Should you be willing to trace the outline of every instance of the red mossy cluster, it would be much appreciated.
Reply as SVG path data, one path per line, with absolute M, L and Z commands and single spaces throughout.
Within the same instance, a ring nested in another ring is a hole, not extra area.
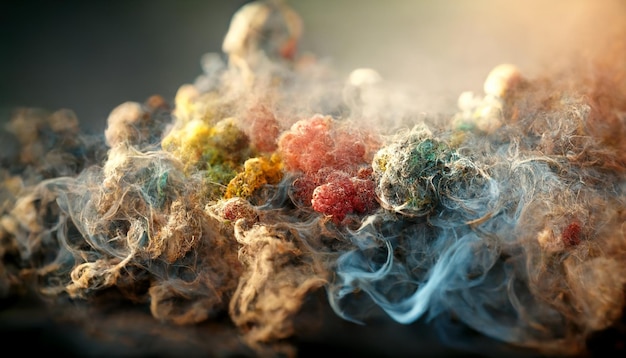
M 311 201 L 313 209 L 330 217 L 337 223 L 343 221 L 347 214 L 351 213 L 364 214 L 370 212 L 375 209 L 378 205 L 375 199 L 375 184 L 371 177 L 372 172 L 371 169 L 363 168 L 359 172 L 357 177 L 351 177 L 347 173 L 340 171 L 333 171 L 326 179 L 326 183 L 316 187 L 313 192 Z
M 263 152 L 272 152 L 276 150 L 277 146 L 277 139 L 280 134 L 281 129 L 277 119 L 271 109 L 261 103 L 256 103 L 249 107 L 243 116 L 245 127 L 244 129 L 250 140 L 250 144 L 257 150 Z
M 372 154 L 378 147 L 378 142 L 372 134 L 356 130 L 345 123 L 339 122 L 328 116 L 315 116 L 312 118 L 298 121 L 279 138 L 278 149 L 282 157 L 286 171 L 296 173 L 298 177 L 293 184 L 292 199 L 299 205 L 310 206 L 316 211 L 331 217 L 337 223 L 341 222 L 349 213 L 366 214 L 378 207 L 374 190 L 375 186 L 371 173 L 371 162 Z
M 579 245 L 581 241 L 581 224 L 577 221 L 573 221 L 562 231 L 561 238 L 563 242 L 567 247 Z
M 330 116 L 314 116 L 313 118 L 297 121 L 290 130 L 283 133 L 279 139 L 279 147 L 286 169 L 293 172 L 299 171 L 306 175 L 314 174 L 325 168 L 353 171 L 356 167 L 371 162 L 368 157 L 376 142 L 372 134 L 363 133 L 347 126 L 342 126 Z
M 252 222 L 256 221 L 257 217 L 257 214 L 251 204 L 247 201 L 241 198 L 235 197 L 236 198 L 229 199 L 222 202 L 222 216 L 226 219 L 234 222 L 239 219 L 245 219 Z

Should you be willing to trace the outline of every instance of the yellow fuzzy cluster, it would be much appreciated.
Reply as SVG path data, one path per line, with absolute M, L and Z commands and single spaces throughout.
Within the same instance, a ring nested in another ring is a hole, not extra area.
M 269 157 L 260 157 L 248 159 L 244 164 L 244 170 L 235 176 L 229 183 L 226 189 L 225 198 L 227 199 L 235 197 L 247 198 L 251 197 L 254 192 L 267 184 L 277 184 L 283 178 L 283 164 L 275 153 L 274 154 Z

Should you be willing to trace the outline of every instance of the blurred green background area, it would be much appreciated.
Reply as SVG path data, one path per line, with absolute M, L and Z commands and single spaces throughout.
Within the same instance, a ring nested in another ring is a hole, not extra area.
M 616 0 L 534 0 L 526 1 L 504 0 L 287 0 L 303 18 L 304 34 L 299 49 L 325 59 L 342 74 L 359 67 L 370 67 L 379 71 L 385 79 L 416 88 L 425 111 L 437 111 L 454 105 L 459 94 L 465 90 L 481 91 L 485 75 L 496 65 L 505 62 L 516 63 L 527 75 L 534 75 L 569 58 L 575 50 L 588 48 L 607 38 L 606 34 L 623 28 L 626 1 Z M 99 131 L 104 128 L 108 114 L 117 105 L 126 101 L 142 101 L 156 93 L 171 101 L 179 85 L 192 81 L 201 73 L 200 58 L 206 52 L 221 52 L 221 44 L 233 13 L 248 1 L 240 0 L 89 0 L 2 0 L 0 4 L 0 115 L 4 121 L 16 106 L 40 107 L 52 110 L 68 108 L 76 112 L 84 128 Z

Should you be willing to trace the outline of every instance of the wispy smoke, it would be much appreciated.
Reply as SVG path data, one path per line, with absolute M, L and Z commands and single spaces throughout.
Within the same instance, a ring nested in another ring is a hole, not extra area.
M 1 170 L 0 297 L 34 292 L 56 306 L 65 298 L 97 305 L 106 296 L 147 308 L 155 320 L 185 326 L 227 317 L 249 348 L 259 355 L 299 354 L 289 340 L 298 334 L 296 318 L 314 294 L 324 292 L 333 311 L 343 319 L 367 325 L 378 308 L 401 325 L 418 321 L 459 322 L 488 337 L 545 354 L 572 355 L 587 352 L 590 336 L 620 323 L 626 301 L 626 238 L 623 231 L 626 212 L 626 86 L 625 41 L 616 37 L 606 46 L 597 46 L 568 63 L 531 76 L 516 64 L 501 63 L 485 76 L 483 90 L 461 92 L 455 107 L 442 112 L 423 111 L 411 98 L 370 67 L 357 68 L 345 77 L 311 54 L 300 55 L 298 45 L 304 28 L 299 14 L 282 1 L 249 2 L 234 15 L 221 54 L 207 54 L 203 59 L 203 73 L 192 83 L 180 86 L 172 106 L 156 95 L 142 103 L 124 102 L 111 111 L 103 137 L 81 135 L 78 119 L 69 111 L 18 110 L 6 128 L 20 149 L 2 158 L 11 165 Z

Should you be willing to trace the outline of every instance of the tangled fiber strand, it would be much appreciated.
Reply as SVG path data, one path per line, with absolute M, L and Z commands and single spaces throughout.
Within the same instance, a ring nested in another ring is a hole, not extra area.
M 594 103 L 582 92 L 556 81 L 545 79 L 533 81 L 524 78 L 509 88 L 497 111 L 481 115 L 496 116 L 497 124 L 486 130 L 474 127 L 459 128 L 453 135 L 439 128 L 432 132 L 422 124 L 395 137 L 375 154 L 372 164 L 376 178 L 378 196 L 385 212 L 374 213 L 352 237 L 356 249 L 344 253 L 337 262 L 338 280 L 332 285 L 329 295 L 334 308 L 341 316 L 358 317 L 364 313 L 350 302 L 362 302 L 352 293 L 361 290 L 367 292 L 371 299 L 398 322 L 409 323 L 421 318 L 433 319 L 443 312 L 452 312 L 463 322 L 486 335 L 517 345 L 539 349 L 550 354 L 576 354 L 585 350 L 585 340 L 594 332 L 608 328 L 621 318 L 624 305 L 624 232 L 623 228 L 624 182 L 621 166 L 614 160 L 617 153 L 597 137 Z M 372 248 L 363 249 L 363 237 L 367 239 L 379 254 L 371 256 Z M 390 226 L 396 228 L 391 235 L 379 231 Z
M 58 199 L 60 207 L 68 214 L 86 242 L 75 248 L 67 241 L 67 247 L 81 262 L 71 271 L 72 282 L 65 287 L 70 296 L 87 297 L 92 293 L 115 286 L 123 292 L 127 292 L 132 300 L 146 301 L 148 294 L 153 315 L 157 318 L 181 324 L 199 322 L 225 309 L 240 267 L 236 258 L 236 246 L 216 228 L 220 226 L 204 212 L 193 192 L 199 183 L 183 175 L 181 164 L 165 153 L 157 152 L 142 153 L 129 146 L 122 145 L 111 149 L 109 159 L 102 170 L 95 169 L 82 173 L 76 180 Z M 123 277 L 133 273 L 137 269 L 146 271 L 151 275 L 143 276 L 149 292 L 134 292 L 133 287 L 144 287 L 135 277 Z

